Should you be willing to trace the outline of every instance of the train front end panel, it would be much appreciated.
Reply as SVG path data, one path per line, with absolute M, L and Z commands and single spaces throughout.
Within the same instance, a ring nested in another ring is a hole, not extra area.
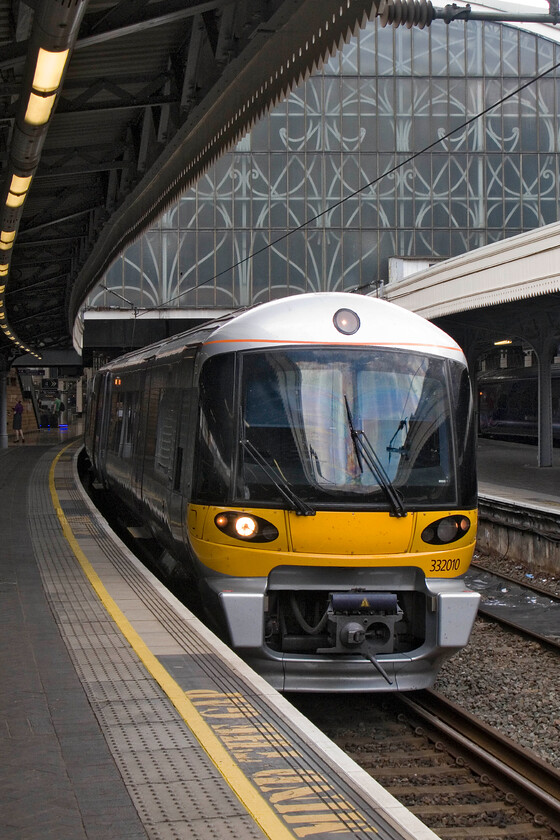
M 473 556 L 477 510 L 424 513 L 398 518 L 379 512 L 317 512 L 314 517 L 298 516 L 295 512 L 256 508 L 226 509 L 214 506 L 191 506 L 188 518 L 189 537 L 207 580 L 207 585 L 223 615 L 231 644 L 280 690 L 333 690 L 342 679 L 346 690 L 408 690 L 431 685 L 443 661 L 466 644 L 478 609 L 479 595 L 466 589 L 461 579 Z M 431 525 L 447 518 L 466 527 L 449 543 L 435 547 L 424 542 L 421 535 L 431 536 Z

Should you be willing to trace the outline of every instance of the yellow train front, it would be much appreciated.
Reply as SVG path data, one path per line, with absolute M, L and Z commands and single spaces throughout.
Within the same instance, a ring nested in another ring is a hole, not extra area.
M 386 302 L 357 295 L 326 293 L 295 296 L 264 304 L 124 356 L 97 372 L 90 400 L 85 444 L 95 475 L 149 530 L 166 551 L 165 568 L 175 563 L 207 617 L 237 651 L 279 690 L 334 691 L 411 690 L 431 685 L 443 660 L 467 643 L 480 597 L 466 589 L 462 579 L 473 553 L 476 531 L 476 483 L 471 390 L 464 356 L 453 340 L 424 319 Z
M 425 320 L 382 301 L 350 295 L 301 295 L 256 308 L 223 325 L 201 346 L 198 362 L 199 414 L 193 464 L 193 486 L 187 509 L 187 540 L 205 595 L 214 612 L 224 616 L 232 646 L 278 689 L 314 691 L 412 690 L 432 684 L 443 661 L 467 643 L 480 599 L 461 581 L 473 554 L 477 525 L 475 464 L 471 391 L 463 354 L 450 338 Z

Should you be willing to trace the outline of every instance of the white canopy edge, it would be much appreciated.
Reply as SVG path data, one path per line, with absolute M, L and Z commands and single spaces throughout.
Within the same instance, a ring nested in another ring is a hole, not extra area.
M 427 269 L 384 287 L 382 297 L 424 317 L 431 319 L 459 312 L 521 300 L 560 291 L 560 223 L 553 223 L 436 264 Z

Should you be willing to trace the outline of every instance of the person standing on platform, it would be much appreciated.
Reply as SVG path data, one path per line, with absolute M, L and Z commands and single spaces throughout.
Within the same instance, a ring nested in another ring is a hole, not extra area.
M 20 439 L 23 444 L 24 442 L 24 438 L 22 426 L 22 417 L 24 409 L 22 402 L 19 399 L 13 409 L 13 429 L 15 432 L 15 440 L 16 444 Z

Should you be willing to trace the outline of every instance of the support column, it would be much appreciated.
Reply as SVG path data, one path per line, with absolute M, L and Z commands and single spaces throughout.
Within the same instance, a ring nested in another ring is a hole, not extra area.
M 538 375 L 538 467 L 548 467 L 552 466 L 553 443 L 552 428 L 552 396 L 550 362 L 545 353 L 541 359 L 539 354 Z
M 549 335 L 543 335 L 542 339 L 533 343 L 537 355 L 538 365 L 538 467 L 550 467 L 553 463 L 552 397 L 552 388 L 551 365 L 556 346 L 558 341 Z
M 471 384 L 473 400 L 473 418 L 475 433 L 477 440 L 480 431 L 479 424 L 479 409 L 478 360 L 485 346 L 478 338 L 474 338 L 470 341 L 468 340 L 461 346 L 466 356 Z

